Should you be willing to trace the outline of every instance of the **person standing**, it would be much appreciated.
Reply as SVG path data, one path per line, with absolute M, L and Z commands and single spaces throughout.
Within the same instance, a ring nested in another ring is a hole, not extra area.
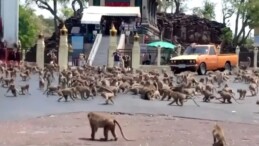
M 114 67 L 120 67 L 120 61 L 121 57 L 119 53 L 119 51 L 117 51 L 113 53 L 114 61 Z

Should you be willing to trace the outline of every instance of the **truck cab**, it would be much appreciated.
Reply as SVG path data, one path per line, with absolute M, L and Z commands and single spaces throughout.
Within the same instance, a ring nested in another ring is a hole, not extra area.
M 215 45 L 196 45 L 196 44 L 190 46 L 186 48 L 183 54 L 184 55 L 177 56 L 170 59 L 171 61 L 171 70 L 175 72 L 185 71 L 188 70 L 193 71 L 197 71 L 199 75 L 205 75 L 207 71 L 212 70 L 224 69 L 231 70 L 232 66 L 236 66 L 238 58 L 236 54 L 221 54 Z

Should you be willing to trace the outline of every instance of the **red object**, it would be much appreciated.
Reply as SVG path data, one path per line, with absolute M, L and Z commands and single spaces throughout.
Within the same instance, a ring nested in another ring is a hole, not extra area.
M 121 7 L 125 7 L 130 6 L 130 3 L 128 2 L 105 2 L 105 6 L 110 6 Z

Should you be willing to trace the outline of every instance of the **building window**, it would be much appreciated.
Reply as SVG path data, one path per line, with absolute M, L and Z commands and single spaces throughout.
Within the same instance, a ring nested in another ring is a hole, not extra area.
M 93 6 L 100 6 L 100 0 L 93 0 Z

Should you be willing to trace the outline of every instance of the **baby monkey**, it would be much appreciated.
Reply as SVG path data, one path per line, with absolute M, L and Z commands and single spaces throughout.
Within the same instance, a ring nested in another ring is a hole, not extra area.
M 244 100 L 246 96 L 247 91 L 243 89 L 237 89 L 237 93 L 239 93 L 240 97 L 239 96 L 239 100 Z
M 216 124 L 213 129 L 212 131 L 213 139 L 213 146 L 225 146 L 227 145 L 226 142 L 223 129 L 217 124 Z

